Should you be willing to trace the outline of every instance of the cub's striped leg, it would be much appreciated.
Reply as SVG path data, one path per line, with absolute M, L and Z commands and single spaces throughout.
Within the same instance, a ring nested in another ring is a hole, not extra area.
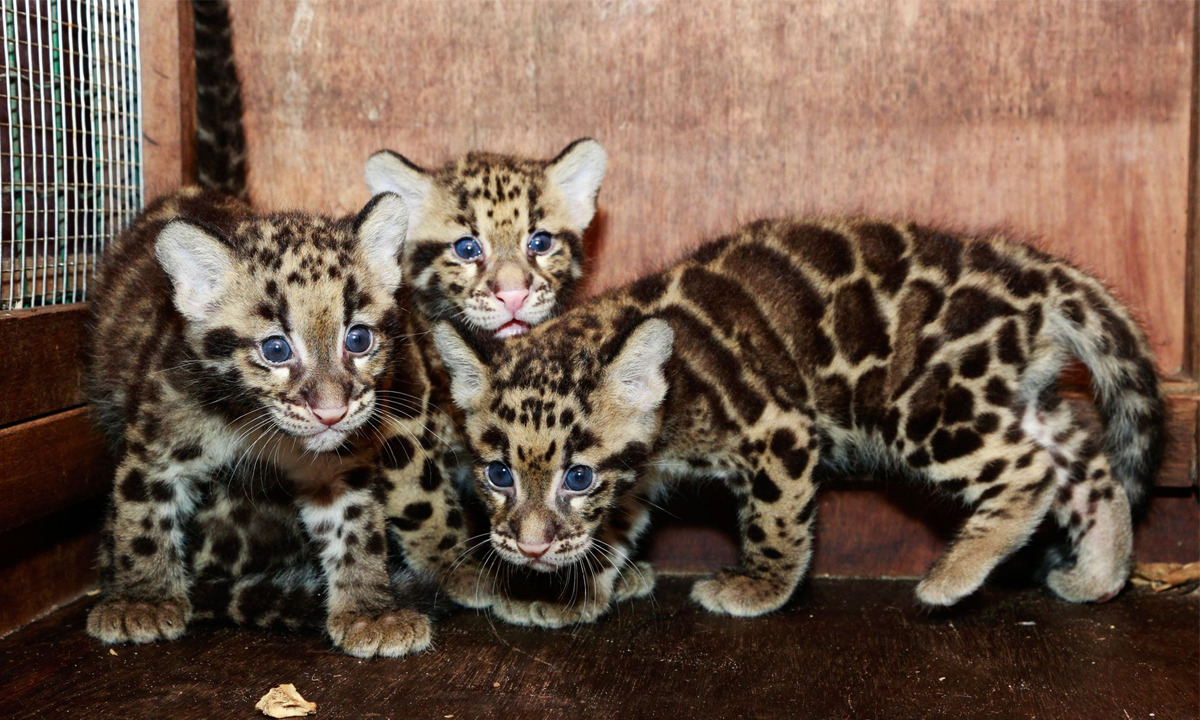
M 472 608 L 487 608 L 492 602 L 492 589 L 496 584 L 490 579 L 469 545 L 462 505 L 453 476 L 456 455 L 466 453 L 458 447 L 456 429 L 437 415 L 430 413 L 420 418 L 389 418 L 380 428 L 387 438 L 378 459 L 387 492 L 387 521 L 390 531 L 403 551 L 405 563 L 420 575 L 436 580 L 449 598 L 457 604 Z
M 373 479 L 370 469 L 361 468 L 347 474 L 337 482 L 297 495 L 301 520 L 313 543 L 326 578 L 327 630 L 333 642 L 349 654 L 360 657 L 385 656 L 397 657 L 429 648 L 432 636 L 431 623 L 426 616 L 412 609 L 397 608 L 387 568 L 384 515 L 371 486 Z
M 943 606 L 952 605 L 978 589 L 997 565 L 1027 542 L 1049 510 L 1054 495 L 1055 467 L 1051 454 L 1040 446 L 1015 423 L 1011 423 L 1002 443 L 999 436 L 992 436 L 989 443 L 969 454 L 947 460 L 955 451 L 953 431 L 940 430 L 934 434 L 931 447 L 933 462 L 926 471 L 933 480 L 960 486 L 961 498 L 976 507 L 949 549 L 937 562 L 917 587 L 917 597 L 925 604 Z
M 623 497 L 617 510 L 613 512 L 606 529 L 596 537 L 604 543 L 598 545 L 597 552 L 607 557 L 617 569 L 617 575 L 612 592 L 612 601 L 616 603 L 649 596 L 655 588 L 656 576 L 650 563 L 630 559 L 639 538 L 649 526 L 650 516 L 650 499 L 647 494 L 632 493 Z M 647 485 L 658 485 L 656 481 Z
M 1074 602 L 1104 601 L 1116 595 L 1124 586 L 1131 568 L 1133 549 L 1132 517 L 1126 492 L 1112 473 L 1108 459 L 1101 449 L 1102 440 L 1092 434 L 1084 424 L 1073 419 L 1068 406 L 1054 395 L 1044 408 L 1029 406 L 1022 418 L 1022 428 L 1048 451 L 1056 466 L 1057 477 L 1053 514 L 1059 525 L 1066 531 L 1070 545 L 1070 555 L 1061 566 L 1050 569 L 1046 579 L 1047 586 L 1061 598 Z
M 87 632 L 104 643 L 141 643 L 178 638 L 183 634 L 194 610 L 188 596 L 189 582 L 183 559 L 183 527 L 193 508 L 195 491 L 194 483 L 186 472 L 175 472 L 182 466 L 152 448 L 148 449 L 135 438 L 128 438 L 125 446 L 139 449 L 127 452 L 118 466 L 116 483 L 107 529 L 106 547 L 102 560 L 106 565 L 105 595 L 88 613 Z
M 756 616 L 778 609 L 788 600 L 807 571 L 813 550 L 812 527 L 815 519 L 816 489 L 811 473 L 819 458 L 815 436 L 805 420 L 798 416 L 796 420 L 768 432 L 762 439 L 770 449 L 757 458 L 749 458 L 752 469 L 735 489 L 743 503 L 740 515 L 741 560 L 738 568 L 721 571 L 714 578 L 699 581 L 692 587 L 691 598 L 711 612 L 742 616 Z

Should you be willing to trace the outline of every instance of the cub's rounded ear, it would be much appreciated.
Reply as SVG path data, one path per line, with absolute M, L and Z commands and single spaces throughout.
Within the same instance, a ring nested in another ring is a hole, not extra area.
M 409 222 L 409 211 L 404 201 L 397 194 L 386 192 L 375 196 L 361 211 L 355 221 L 356 232 L 369 265 L 373 269 L 380 284 L 390 293 L 394 293 L 401 283 L 401 254 Z
M 644 321 L 631 332 L 621 349 L 606 371 L 604 381 L 604 392 L 618 404 L 629 406 L 643 412 L 648 412 L 658 407 L 664 399 L 668 386 L 665 374 L 665 366 L 672 353 L 674 335 L 672 327 L 667 321 L 657 318 L 652 318 Z
M 451 378 L 451 394 L 455 404 L 465 411 L 475 409 L 488 388 L 488 367 L 475 348 L 462 337 L 452 324 L 444 321 L 437 324 L 433 330 L 434 342 Z
M 565 200 L 570 221 L 580 234 L 590 223 L 596 211 L 596 199 L 607 167 L 607 154 L 600 143 L 590 138 L 581 138 L 571 143 L 547 165 L 546 175 L 551 185 L 558 189 Z
M 233 252 L 221 238 L 220 231 L 205 223 L 187 219 L 173 219 L 159 231 L 155 246 L 156 258 L 171 280 L 175 306 L 184 317 L 195 322 L 204 322 L 218 305 L 235 270 L 236 264 Z
M 368 160 L 365 167 L 365 176 L 368 187 L 373 195 L 385 192 L 390 192 L 399 195 L 407 206 L 409 214 L 409 228 L 415 231 L 426 208 L 433 185 L 432 178 L 428 172 L 397 153 L 389 150 L 381 150 L 372 155 Z

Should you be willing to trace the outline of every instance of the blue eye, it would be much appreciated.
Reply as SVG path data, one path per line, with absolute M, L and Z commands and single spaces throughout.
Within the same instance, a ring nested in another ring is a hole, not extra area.
M 290 346 L 285 338 L 281 336 L 272 336 L 263 341 L 261 348 L 261 352 L 265 360 L 274 364 L 279 364 L 285 362 L 291 357 L 292 353 Z
M 574 465 L 569 468 L 566 473 L 564 479 L 564 484 L 567 489 L 575 492 L 579 492 L 586 489 L 592 484 L 594 476 L 594 472 L 592 468 L 584 465 Z
M 510 469 L 505 463 L 499 462 L 492 462 L 487 466 L 486 473 L 488 479 L 491 484 L 498 488 L 505 488 L 512 487 L 515 482 Z
M 478 241 L 474 238 L 469 236 L 461 238 L 454 243 L 454 250 L 459 257 L 466 260 L 474 260 L 481 256 L 483 251 Z
M 367 328 L 361 325 L 357 325 L 350 328 L 346 335 L 345 342 L 346 349 L 351 353 L 360 354 L 367 352 L 372 347 L 372 332 Z
M 532 236 L 527 245 L 528 251 L 533 254 L 541 255 L 549 251 L 553 246 L 553 237 L 545 232 L 539 231 Z

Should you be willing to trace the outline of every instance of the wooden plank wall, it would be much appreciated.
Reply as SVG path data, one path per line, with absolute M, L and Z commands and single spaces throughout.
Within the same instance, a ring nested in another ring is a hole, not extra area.
M 1191 0 L 1153 2 L 854 0 L 761 3 L 754 0 L 508 0 L 488 4 L 469 0 L 358 0 L 321 4 L 306 0 L 237 0 L 235 10 L 236 53 L 244 74 L 252 190 L 262 205 L 350 210 L 366 202 L 361 164 L 373 150 L 389 146 L 421 164 L 435 164 L 475 147 L 548 156 L 577 136 L 594 135 L 610 150 L 593 288 L 607 287 L 680 254 L 706 236 L 762 215 L 859 210 L 977 229 L 1002 225 L 1075 259 L 1111 281 L 1147 322 L 1164 371 L 1175 373 L 1182 362 L 1193 8 Z

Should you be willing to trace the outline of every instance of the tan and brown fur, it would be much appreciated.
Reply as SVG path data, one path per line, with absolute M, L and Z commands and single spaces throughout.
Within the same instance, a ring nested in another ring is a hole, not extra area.
M 596 199 L 606 162 L 604 150 L 592 139 L 574 141 L 554 159 L 538 160 L 488 153 L 470 153 L 435 171 L 426 171 L 391 151 L 381 151 L 367 163 L 367 181 L 373 192 L 394 191 L 404 198 L 411 212 L 403 262 L 408 308 L 404 318 L 410 365 L 420 368 L 384 398 L 401 431 L 390 434 L 380 459 L 388 493 L 389 528 L 407 563 L 425 577 L 435 579 L 453 601 L 476 608 L 492 604 L 494 583 L 480 581 L 481 567 L 469 550 L 457 479 L 469 464 L 449 394 L 449 381 L 429 334 L 434 322 L 444 319 L 478 342 L 491 342 L 521 332 L 555 315 L 570 297 L 583 269 L 582 236 L 595 213 Z M 496 298 L 502 287 L 523 289 L 528 295 L 515 314 Z M 475 238 L 483 252 L 468 261 L 458 256 L 453 245 L 462 238 Z M 532 253 L 526 246 L 537 232 L 553 239 L 549 251 Z M 497 330 L 516 319 L 525 325 L 498 335 Z
M 274 512 L 273 532 L 256 539 L 268 557 L 259 571 L 290 560 L 317 571 L 324 600 L 324 625 L 336 645 L 355 656 L 398 655 L 428 647 L 432 628 L 423 614 L 397 606 L 388 574 L 381 479 L 375 467 L 378 436 L 387 419 L 376 411 L 376 393 L 404 370 L 392 358 L 402 314 L 395 301 L 406 210 L 397 196 L 379 195 L 353 221 L 298 214 L 254 215 L 243 203 L 189 188 L 153 203 L 112 246 L 94 288 L 93 327 L 87 362 L 88 396 L 117 453 L 117 473 L 102 560 L 106 596 L 89 613 L 88 632 L 106 642 L 142 642 L 179 637 L 194 613 L 192 582 L 211 579 L 213 566 L 233 564 L 242 549 L 234 535 L 211 524 L 228 516 L 231 527 L 256 527 Z M 369 350 L 354 354 L 342 349 L 349 327 L 369 328 L 374 338 Z M 285 362 L 270 363 L 261 347 L 271 337 L 286 337 L 295 351 Z M 320 422 L 319 408 L 343 408 L 336 422 Z M 241 495 L 243 517 L 231 505 Z
M 825 219 L 759 222 L 709 244 L 671 268 L 591 301 L 499 348 L 472 342 L 443 326 L 435 334 L 452 377 L 455 401 L 467 411 L 467 439 L 476 457 L 476 483 L 491 512 L 493 549 L 507 561 L 539 570 L 586 569 L 586 600 L 569 603 L 496 604 L 496 613 L 518 623 L 554 626 L 597 618 L 636 572 L 628 564 L 633 544 L 647 522 L 646 502 L 666 481 L 702 476 L 723 478 L 740 502 L 741 560 L 738 566 L 696 583 L 691 597 L 710 611 L 753 616 L 781 607 L 803 577 L 811 559 L 816 502 L 813 468 L 898 470 L 933 483 L 975 508 L 955 541 L 916 589 L 923 603 L 950 605 L 976 590 L 997 564 L 1027 542 L 1044 517 L 1050 514 L 1070 537 L 1071 556 L 1046 577 L 1050 589 L 1070 601 L 1101 601 L 1121 590 L 1130 568 L 1132 515 L 1142 512 L 1162 448 L 1163 407 L 1152 355 L 1135 323 L 1098 281 L 1063 261 L 1000 237 L 950 235 L 907 223 Z M 1059 370 L 1070 355 L 1081 358 L 1092 372 L 1105 427 L 1092 429 L 1074 418 L 1054 389 Z M 576 465 L 592 469 L 595 478 L 584 492 L 569 491 L 564 478 Z M 509 468 L 513 486 L 499 489 L 491 480 L 494 462 Z
M 377 474 L 386 498 L 393 583 L 406 597 L 439 588 L 454 601 L 476 608 L 492 604 L 494 583 L 480 581 L 479 561 L 469 553 L 459 482 L 467 459 L 449 394 L 449 383 L 429 335 L 432 317 L 449 317 L 463 332 L 482 339 L 495 338 L 496 303 L 493 299 L 501 274 L 531 290 L 518 315 L 532 325 L 555 313 L 569 297 L 582 268 L 581 236 L 591 218 L 604 168 L 604 152 L 596 141 L 579 140 L 550 161 L 474 152 L 430 173 L 390 151 L 381 151 L 368 162 L 368 181 L 373 191 L 396 191 L 423 214 L 410 220 L 402 263 L 405 282 L 396 297 L 400 311 L 393 334 L 395 372 L 388 387 L 376 388 L 377 411 L 385 420 L 375 429 Z M 311 565 L 296 561 L 295 534 L 287 530 L 287 513 L 259 498 L 247 504 L 237 490 L 225 492 L 201 517 L 196 541 L 211 549 L 195 564 L 205 611 L 248 625 L 292 628 L 311 625 L 319 614 L 319 577 Z M 464 237 L 477 238 L 485 252 L 468 262 L 454 255 L 453 243 Z M 524 248 L 536 231 L 554 238 L 549 251 L 535 255 Z M 248 488 L 272 485 L 254 470 L 230 481 Z M 493 315 L 472 317 L 466 308 L 490 303 Z

